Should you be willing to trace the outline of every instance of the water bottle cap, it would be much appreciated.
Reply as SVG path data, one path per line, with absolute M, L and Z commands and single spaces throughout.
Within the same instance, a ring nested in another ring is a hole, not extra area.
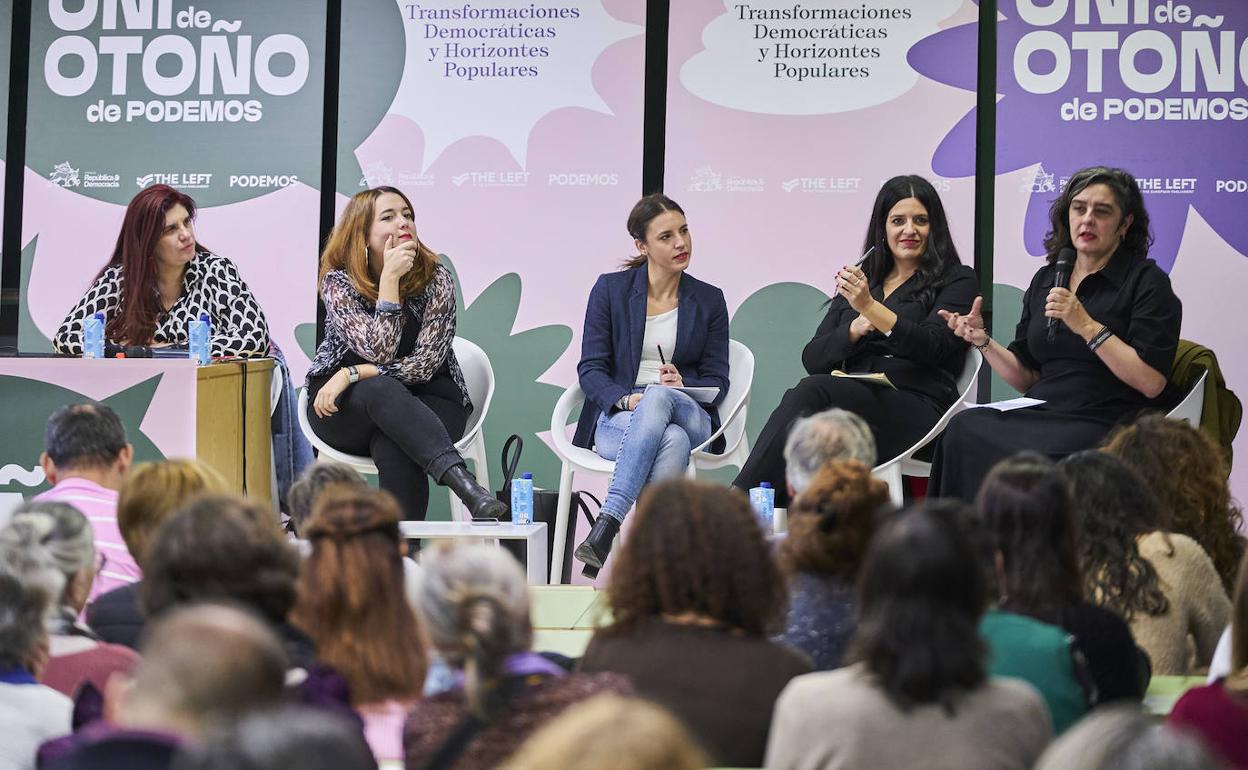
M 760 483 L 760 487 L 764 489 L 772 489 L 772 483 L 770 482 L 764 481 Z
M 210 318 L 209 314 L 205 312 L 199 315 L 199 320 L 202 322 L 209 322 Z
M 522 475 L 522 479 L 530 480 L 533 478 L 533 474 L 530 472 L 524 472 Z
M 102 322 L 103 322 L 105 317 L 103 311 L 98 311 L 92 316 Z

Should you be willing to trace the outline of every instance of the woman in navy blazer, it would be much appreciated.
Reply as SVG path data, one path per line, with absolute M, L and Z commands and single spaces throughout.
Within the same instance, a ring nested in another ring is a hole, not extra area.
M 576 558 L 586 564 L 585 573 L 593 577 L 607 557 L 616 533 L 644 484 L 685 473 L 692 448 L 706 441 L 719 425 L 717 407 L 728 391 L 728 314 L 722 290 L 686 274 L 693 246 L 682 208 L 663 194 L 650 194 L 636 203 L 628 219 L 628 232 L 633 236 L 640 255 L 626 262 L 624 270 L 600 276 L 589 295 L 578 374 L 586 398 L 572 443 L 593 450 L 617 464 L 600 514 L 586 540 L 575 551 Z M 675 387 L 718 387 L 719 393 L 710 404 L 701 404 Z

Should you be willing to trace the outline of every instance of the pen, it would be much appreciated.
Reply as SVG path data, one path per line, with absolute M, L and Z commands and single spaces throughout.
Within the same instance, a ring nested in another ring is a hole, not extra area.
M 666 365 L 666 361 L 662 350 L 661 345 L 656 345 L 659 354 L 660 360 L 663 365 Z
M 870 255 L 875 250 L 875 246 L 871 246 L 860 258 L 855 264 L 855 267 L 861 266 Z

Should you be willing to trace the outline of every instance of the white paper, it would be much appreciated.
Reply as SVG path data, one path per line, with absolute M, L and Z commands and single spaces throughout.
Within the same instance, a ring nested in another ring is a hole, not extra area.
M 699 403 L 713 403 L 720 393 L 720 387 L 690 387 L 682 386 L 673 388 L 676 390 L 685 393 Z
M 975 404 L 967 404 L 967 408 L 990 408 L 1005 412 L 1034 406 L 1044 404 L 1045 400 L 1025 397 L 1019 397 L 1017 398 L 994 402 Z

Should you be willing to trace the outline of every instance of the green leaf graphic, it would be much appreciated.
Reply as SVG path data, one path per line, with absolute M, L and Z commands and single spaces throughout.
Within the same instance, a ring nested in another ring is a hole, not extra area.
M 996 339 L 1006 341 L 1013 340 L 1015 330 L 1022 313 L 1024 291 L 1014 286 L 993 283 L 991 331 Z M 992 371 L 991 394 L 992 400 L 1003 400 L 1018 397 L 1020 394 Z

